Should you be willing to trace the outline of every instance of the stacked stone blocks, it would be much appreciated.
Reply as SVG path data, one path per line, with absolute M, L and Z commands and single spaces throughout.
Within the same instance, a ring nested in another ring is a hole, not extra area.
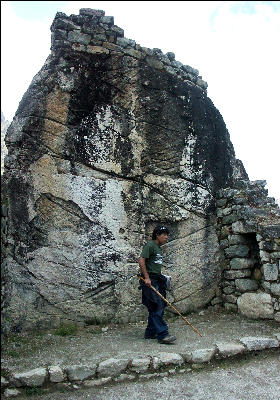
M 280 286 L 280 267 L 279 263 L 280 255 L 279 247 L 280 243 L 280 210 L 273 198 L 267 198 L 266 181 L 238 181 L 233 187 L 220 190 L 218 194 L 216 203 L 217 207 L 218 234 L 221 248 L 224 253 L 223 272 L 221 301 L 226 309 L 232 311 L 237 311 L 251 318 L 266 318 L 280 320 L 279 304 Z
M 158 48 L 151 49 L 142 47 L 133 40 L 124 37 L 124 30 L 114 24 L 114 17 L 106 16 L 103 10 L 81 9 L 79 15 L 71 15 L 68 17 L 65 13 L 58 12 L 51 27 L 52 34 L 51 43 L 51 50 L 56 51 L 61 51 L 71 49 L 75 51 L 93 54 L 122 55 L 126 55 L 139 60 L 145 60 L 147 64 L 156 69 L 165 71 L 177 77 L 190 85 L 199 87 L 201 90 L 206 91 L 208 86 L 206 82 L 202 80 L 198 70 L 175 60 L 175 54 L 171 52 L 165 54 Z

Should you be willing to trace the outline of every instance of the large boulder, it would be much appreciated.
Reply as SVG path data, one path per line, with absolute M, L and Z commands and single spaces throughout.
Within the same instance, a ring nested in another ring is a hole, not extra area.
M 206 94 L 207 84 L 198 77 L 198 71 L 175 61 L 173 57 L 165 55 L 158 49 L 146 49 L 123 37 L 122 29 L 113 24 L 113 19 L 96 10 L 84 10 L 77 16 L 58 13 L 52 25 L 52 52 L 23 97 L 6 137 L 9 152 L 6 158 L 4 179 L 5 191 L 9 205 L 9 256 L 5 273 L 4 298 L 4 324 L 7 329 L 29 329 L 35 326 L 42 328 L 56 326 L 66 321 L 85 322 L 123 321 L 136 320 L 144 315 L 136 274 L 138 270 L 137 262 L 141 248 L 157 223 L 165 223 L 171 231 L 169 243 L 164 248 L 167 266 L 166 271 L 173 276 L 172 300 L 185 312 L 202 307 L 213 297 L 220 277 L 219 262 L 220 254 L 215 227 L 214 197 L 217 190 L 230 185 L 235 177 L 247 177 L 241 162 L 235 158 L 234 150 L 222 117 Z
M 274 312 L 271 295 L 266 293 L 244 293 L 237 299 L 238 311 L 243 315 L 249 318 L 254 319 L 273 319 Z

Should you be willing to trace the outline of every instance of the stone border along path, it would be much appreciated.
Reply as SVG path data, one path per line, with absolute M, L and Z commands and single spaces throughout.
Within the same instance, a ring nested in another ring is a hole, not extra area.
M 22 388 L 27 387 L 36 388 L 50 385 L 63 384 L 74 389 L 78 389 L 82 387 L 92 387 L 101 386 L 110 382 L 116 383 L 138 379 L 148 379 L 167 376 L 177 372 L 182 373 L 201 368 L 207 363 L 211 361 L 220 360 L 239 355 L 262 350 L 280 348 L 280 332 L 270 337 L 257 337 L 247 336 L 233 342 L 219 342 L 208 348 L 200 348 L 183 353 L 161 352 L 156 356 L 151 356 L 147 355 L 130 359 L 126 358 L 110 358 L 103 361 L 91 364 L 75 365 L 62 368 L 58 365 L 54 365 L 46 367 L 41 367 L 24 372 L 18 373 L 8 373 L 5 378 L 1 376 L 1 387 L 4 391 L 4 398 L 15 397 L 24 393 Z M 166 345 L 168 351 L 172 349 L 172 345 Z

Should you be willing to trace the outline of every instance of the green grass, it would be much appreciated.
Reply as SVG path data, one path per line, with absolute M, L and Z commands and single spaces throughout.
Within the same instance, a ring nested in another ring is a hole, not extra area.
M 77 330 L 78 330 L 77 326 L 73 325 L 63 325 L 61 326 L 55 330 L 54 334 L 60 336 L 73 336 L 77 334 Z
M 9 371 L 5 369 L 1 369 L 1 376 L 5 378 L 9 375 Z
M 15 343 L 17 345 L 29 343 L 30 339 L 30 337 L 21 335 L 22 334 L 9 334 L 7 337 L 7 343 Z
M 25 390 L 26 397 L 27 396 L 41 395 L 45 392 L 40 388 L 38 387 L 33 387 L 35 386 L 31 387 L 27 387 Z
M 19 358 L 21 355 L 22 354 L 18 351 L 14 350 L 11 350 L 7 352 L 7 355 L 10 357 L 15 358 Z
M 6 336 L 4 342 L 3 340 L 2 353 L 3 355 L 7 355 L 8 357 L 17 358 L 21 357 L 33 350 L 41 344 L 36 344 L 36 337 L 39 338 L 38 332 L 31 332 L 27 334 L 17 333 L 11 333 Z

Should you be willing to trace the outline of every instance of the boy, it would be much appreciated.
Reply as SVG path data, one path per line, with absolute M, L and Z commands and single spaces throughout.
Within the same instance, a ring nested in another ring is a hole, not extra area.
M 152 236 L 152 240 L 146 243 L 142 250 L 139 260 L 139 265 L 142 275 L 145 280 L 145 283 L 141 281 L 140 283 L 142 290 L 142 302 L 148 309 L 149 314 L 147 327 L 145 331 L 145 339 L 153 339 L 157 338 L 158 342 L 164 344 L 170 344 L 176 340 L 176 336 L 170 336 L 168 332 L 168 327 L 166 323 L 163 319 L 164 310 L 166 305 L 164 301 L 151 289 L 151 285 L 165 297 L 166 297 L 166 280 L 165 276 L 161 274 L 162 260 L 163 260 L 161 246 L 167 242 L 169 231 L 165 226 L 157 226 L 154 230 Z

